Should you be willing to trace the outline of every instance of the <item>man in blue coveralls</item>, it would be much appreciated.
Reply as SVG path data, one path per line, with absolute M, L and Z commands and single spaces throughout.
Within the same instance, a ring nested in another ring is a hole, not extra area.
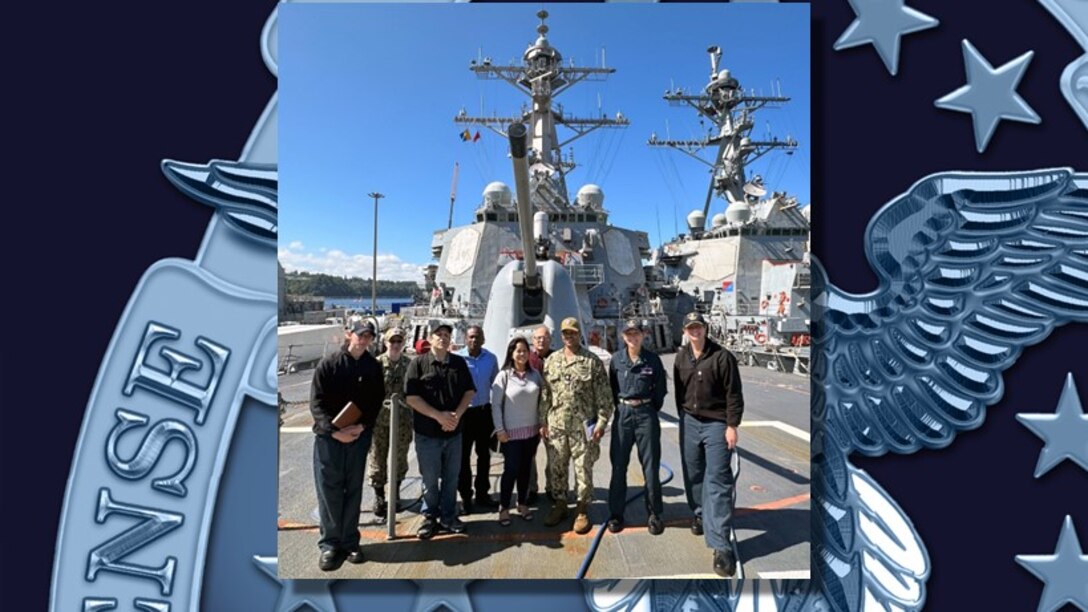
M 642 347 L 644 335 L 640 319 L 627 319 L 623 327 L 624 348 L 612 355 L 609 367 L 609 376 L 614 402 L 617 406 L 610 446 L 610 457 L 612 472 L 609 493 L 610 518 L 607 524 L 609 530 L 615 534 L 623 529 L 627 489 L 627 472 L 632 446 L 637 444 L 639 458 L 645 481 L 649 534 L 660 535 L 665 527 L 661 518 L 663 506 L 659 469 L 661 453 L 659 413 L 666 394 L 666 374 L 660 358 L 653 352 Z

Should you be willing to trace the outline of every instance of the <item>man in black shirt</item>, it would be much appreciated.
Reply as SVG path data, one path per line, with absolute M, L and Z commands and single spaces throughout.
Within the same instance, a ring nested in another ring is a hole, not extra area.
M 346 342 L 342 349 L 324 358 L 315 370 L 311 390 L 310 408 L 314 423 L 314 475 L 320 515 L 319 566 L 323 571 L 336 571 L 346 560 L 352 563 L 362 563 L 364 559 L 360 548 L 358 526 L 366 459 L 372 437 L 372 430 L 384 397 L 384 383 L 380 365 L 367 351 L 376 333 L 371 323 L 358 323 L 346 333 Z M 353 402 L 363 414 L 358 422 L 338 428 L 331 422 L 349 402 Z
M 738 440 L 738 429 L 743 415 L 744 403 L 738 364 L 733 354 L 706 337 L 706 321 L 699 312 L 691 312 L 684 318 L 684 331 L 689 343 L 677 352 L 674 364 L 674 381 L 678 411 L 681 420 L 680 437 L 684 482 L 688 502 L 695 516 L 690 529 L 697 535 L 705 534 L 706 545 L 713 550 L 713 570 L 723 577 L 735 574 L 736 564 L 729 538 L 732 523 L 734 483 L 730 460 Z
M 452 329 L 449 325 L 441 324 L 432 331 L 430 338 L 431 351 L 416 358 L 409 365 L 405 380 L 406 403 L 414 410 L 413 421 L 416 448 L 424 492 L 423 507 L 424 521 L 417 533 L 419 539 L 430 539 L 441 527 L 453 533 L 463 533 L 466 529 L 456 514 L 456 499 L 461 460 L 461 420 L 476 390 L 465 359 L 449 352 Z

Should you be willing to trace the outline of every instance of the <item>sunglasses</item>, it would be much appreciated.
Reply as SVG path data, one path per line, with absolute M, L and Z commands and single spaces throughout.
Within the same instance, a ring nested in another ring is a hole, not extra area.
M 391 344 L 403 344 L 405 340 L 401 339 L 391 339 L 386 343 Z

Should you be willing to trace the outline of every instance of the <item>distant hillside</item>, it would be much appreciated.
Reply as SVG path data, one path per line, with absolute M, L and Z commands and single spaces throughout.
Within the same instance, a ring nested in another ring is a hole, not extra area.
M 288 295 L 334 296 L 338 297 L 367 296 L 371 294 L 371 279 L 339 277 L 320 273 L 315 274 L 306 272 L 292 272 L 285 275 L 286 291 Z M 389 297 L 410 297 L 419 293 L 420 289 L 416 282 L 408 281 L 397 281 L 377 280 L 377 293 L 382 296 Z

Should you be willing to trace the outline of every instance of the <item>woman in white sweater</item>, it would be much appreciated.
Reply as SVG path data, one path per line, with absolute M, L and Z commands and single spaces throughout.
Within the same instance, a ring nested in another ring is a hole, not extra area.
M 541 374 L 532 368 L 529 363 L 530 348 L 527 338 L 519 336 L 512 339 L 507 348 L 504 363 L 492 386 L 491 393 L 491 403 L 497 438 L 501 444 L 504 457 L 504 467 L 500 483 L 500 503 L 499 522 L 503 527 L 511 524 L 510 510 L 515 480 L 518 493 L 518 511 L 524 520 L 532 520 L 533 515 L 527 503 L 530 466 L 535 459 L 540 437 L 540 405 L 544 383 Z

